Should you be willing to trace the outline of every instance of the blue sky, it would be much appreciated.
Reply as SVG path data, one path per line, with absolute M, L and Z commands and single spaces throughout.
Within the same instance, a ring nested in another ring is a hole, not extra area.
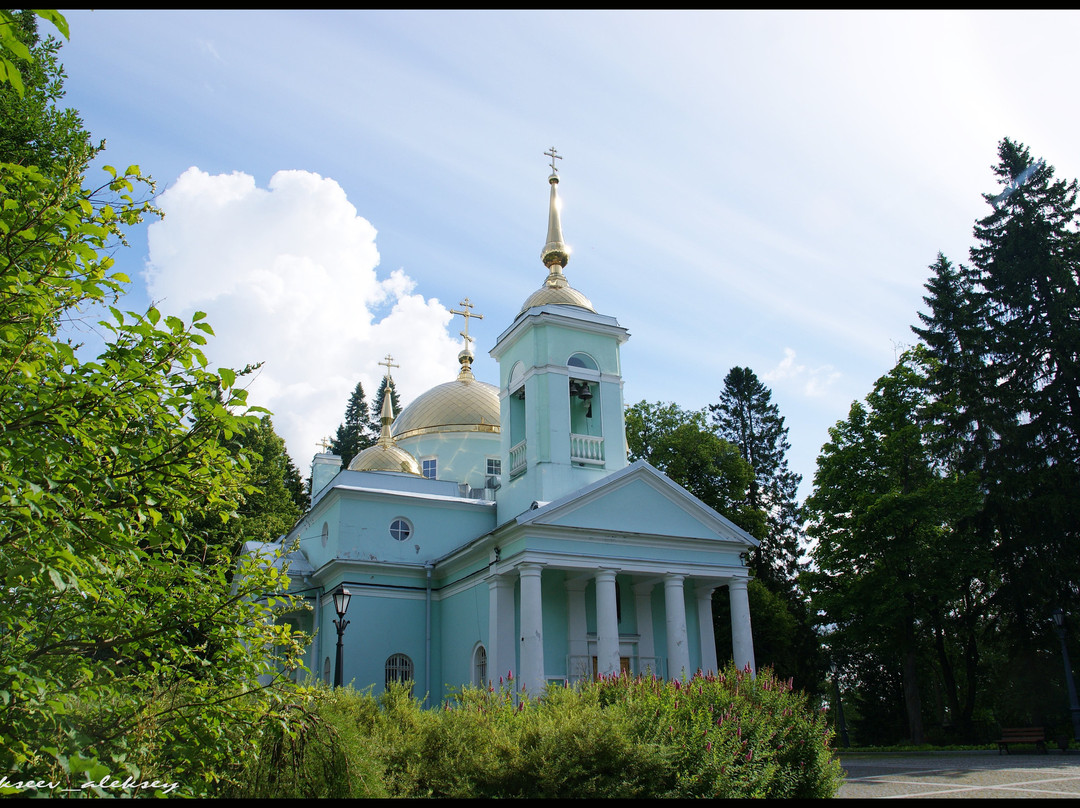
M 335 431 L 357 379 L 373 394 L 389 351 L 404 402 L 455 375 L 462 323 L 447 312 L 468 296 L 484 319 L 471 321 L 479 378 L 497 384 L 496 365 L 486 352 L 547 274 L 538 257 L 546 232 L 548 147 L 559 149 L 563 231 L 573 252 L 565 274 L 601 313 L 615 315 L 632 335 L 622 351 L 625 401 L 672 401 L 696 409 L 716 401 L 730 367 L 749 366 L 769 386 L 790 430 L 790 465 L 803 476 L 805 497 L 826 434 L 910 343 L 929 269 L 938 252 L 965 262 L 974 221 L 989 210 L 980 194 L 993 192 L 997 142 L 1006 136 L 1022 141 L 1066 178 L 1080 177 L 1074 48 L 1080 29 L 1077 12 L 700 12 L 65 11 L 72 33 L 60 54 L 67 70 L 67 103 L 79 110 L 94 137 L 108 140 L 103 162 L 138 165 L 155 179 L 165 220 L 139 229 L 116 263 L 135 280 L 125 308 L 141 309 L 153 299 L 169 314 L 205 311 L 218 336 L 208 351 L 214 363 L 234 367 L 263 360 L 251 397 L 273 410 L 275 426 L 305 474 L 318 439 Z

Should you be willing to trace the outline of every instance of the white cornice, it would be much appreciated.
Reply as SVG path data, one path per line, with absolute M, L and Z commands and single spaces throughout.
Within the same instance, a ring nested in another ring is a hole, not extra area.
M 570 307 L 551 304 L 531 308 L 519 315 L 511 325 L 499 337 L 495 345 L 488 353 L 497 361 L 505 351 L 525 330 L 545 324 L 555 325 L 614 337 L 621 344 L 629 339 L 629 333 L 614 317 L 596 314 Z

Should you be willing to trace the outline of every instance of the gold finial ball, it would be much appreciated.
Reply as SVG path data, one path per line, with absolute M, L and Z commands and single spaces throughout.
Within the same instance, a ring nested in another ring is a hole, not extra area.
M 569 254 L 569 249 L 563 242 L 550 242 L 544 245 L 541 255 L 543 265 L 550 268 L 553 264 L 557 264 L 561 267 L 565 267 L 568 262 Z

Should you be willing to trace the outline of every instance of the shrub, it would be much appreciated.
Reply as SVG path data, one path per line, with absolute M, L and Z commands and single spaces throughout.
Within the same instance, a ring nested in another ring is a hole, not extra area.
M 821 798 L 834 796 L 842 774 L 830 748 L 831 731 L 822 715 L 809 709 L 805 696 L 764 669 L 756 677 L 730 667 L 726 671 L 675 682 L 628 676 L 608 677 L 576 687 L 551 687 L 536 699 L 506 687 L 484 689 L 465 687 L 437 709 L 425 710 L 405 686 L 393 686 L 378 698 L 349 689 L 305 688 L 286 722 L 277 722 L 265 731 L 258 764 L 247 769 L 240 787 L 227 796 L 300 797 L 607 798 L 712 797 Z
M 830 798 L 839 786 L 842 771 L 830 747 L 832 733 L 823 715 L 810 709 L 804 694 L 793 690 L 791 682 L 778 680 L 770 669 L 764 669 L 755 676 L 730 666 L 720 674 L 698 674 L 688 680 L 675 681 L 623 676 L 602 679 L 588 686 L 596 689 L 607 708 L 624 711 L 632 723 L 638 744 L 655 744 L 664 749 L 676 779 L 673 797 L 782 798 Z

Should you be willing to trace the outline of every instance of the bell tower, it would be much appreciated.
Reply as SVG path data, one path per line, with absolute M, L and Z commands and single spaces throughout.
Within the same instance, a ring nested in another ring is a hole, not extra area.
M 588 485 L 627 465 L 627 454 L 619 347 L 630 336 L 614 317 L 598 314 L 587 297 L 569 285 L 564 272 L 571 251 L 563 240 L 558 192 L 559 178 L 554 160 L 563 158 L 553 148 L 545 154 L 551 157 L 550 192 L 547 239 L 540 256 L 548 273 L 543 285 L 526 300 L 521 310 L 490 352 L 500 367 L 500 415 L 503 465 L 502 486 L 496 495 L 500 524 L 531 508 L 533 502 L 549 502 Z

